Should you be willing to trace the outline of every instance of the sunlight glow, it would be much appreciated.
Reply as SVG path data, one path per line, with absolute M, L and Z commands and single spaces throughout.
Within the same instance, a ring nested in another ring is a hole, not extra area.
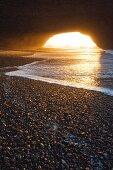
M 67 32 L 69 33 L 65 33 L 57 34 L 48 39 L 44 45 L 44 48 L 53 48 L 68 49 L 79 49 L 77 48 L 81 49 L 88 48 L 93 48 L 97 47 L 96 45 L 91 38 L 87 35 L 82 34 L 79 32 Z

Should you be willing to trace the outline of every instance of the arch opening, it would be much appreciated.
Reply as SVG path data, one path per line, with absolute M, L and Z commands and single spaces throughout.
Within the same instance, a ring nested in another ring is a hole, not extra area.
M 43 47 L 45 48 L 49 48 L 64 49 L 87 49 L 85 48 L 91 49 L 98 48 L 98 47 L 94 41 L 93 41 L 91 37 L 85 34 L 83 34 L 79 32 L 68 32 L 64 33 L 56 34 L 49 38 L 45 43 Z

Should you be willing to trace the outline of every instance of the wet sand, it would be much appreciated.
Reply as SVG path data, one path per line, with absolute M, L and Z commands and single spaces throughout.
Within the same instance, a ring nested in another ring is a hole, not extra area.
M 0 78 L 0 104 L 0 110 L 2 130 L 1 131 L 1 169 L 23 169 L 36 170 L 40 169 L 45 170 L 76 169 L 97 170 L 111 170 L 113 167 L 113 97 L 102 94 L 98 92 L 89 91 L 85 90 L 66 87 L 58 85 L 41 82 L 28 79 L 9 77 L 2 74 Z

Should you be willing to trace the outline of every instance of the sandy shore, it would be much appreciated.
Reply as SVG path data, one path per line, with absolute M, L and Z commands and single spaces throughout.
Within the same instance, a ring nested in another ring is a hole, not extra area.
M 0 77 L 0 107 L 1 123 L 2 127 L 1 134 L 1 169 L 18 170 L 16 169 L 35 170 L 57 170 L 64 169 L 77 170 L 81 169 L 92 170 L 111 170 L 113 167 L 113 97 L 107 96 L 103 94 L 96 92 L 72 88 L 27 79 L 10 77 L 2 75 Z

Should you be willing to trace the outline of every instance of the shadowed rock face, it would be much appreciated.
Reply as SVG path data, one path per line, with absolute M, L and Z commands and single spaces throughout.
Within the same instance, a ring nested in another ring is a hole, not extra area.
M 97 0 L 93 1 L 89 0 L 64 0 L 66 1 L 60 0 L 37 0 L 29 1 L 31 0 L 18 1 L 10 0 L 12 1 L 2 0 L 0 2 L 0 47 L 25 48 L 35 49 L 38 47 L 42 46 L 42 45 L 48 37 L 54 34 L 63 32 L 80 31 L 84 33 L 88 34 L 92 37 L 96 44 L 102 48 L 113 48 L 113 36 L 112 32 L 113 28 L 113 0 Z

